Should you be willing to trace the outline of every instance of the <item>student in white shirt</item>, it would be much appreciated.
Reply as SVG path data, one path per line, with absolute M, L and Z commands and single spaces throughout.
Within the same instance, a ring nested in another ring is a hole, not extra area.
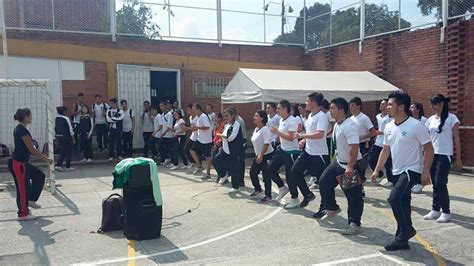
M 80 144 L 79 135 L 79 127 L 81 115 L 82 107 L 84 104 L 84 94 L 82 93 L 78 93 L 76 102 L 75 102 L 73 107 L 72 110 L 73 119 L 72 124 L 73 122 L 73 128 L 75 135 L 74 134 L 75 143 L 75 147 L 78 151 L 81 150 L 82 145 Z
M 303 128 L 305 126 L 307 118 L 308 118 L 309 114 L 309 113 L 307 109 L 307 105 L 305 104 L 299 104 L 298 107 L 298 111 L 302 120 L 303 124 Z
M 270 130 L 273 128 L 277 128 L 279 127 L 280 117 L 276 112 L 276 109 L 277 107 L 275 103 L 268 103 L 266 106 L 266 111 L 268 115 L 268 121 L 266 125 Z M 272 140 L 272 145 L 275 150 L 276 147 L 277 135 L 273 133 L 272 134 L 271 136 Z
M 106 119 L 106 113 L 110 106 L 110 105 L 103 101 L 100 95 L 97 94 L 95 97 L 95 102 L 92 109 L 94 119 L 96 135 L 99 151 L 100 152 L 104 151 L 102 150 L 108 148 L 108 129 Z
M 224 112 L 224 119 L 226 123 L 224 130 L 221 134 L 219 133 L 215 136 L 222 138 L 222 147 L 214 158 L 213 161 L 213 165 L 216 170 L 220 184 L 224 184 L 227 180 L 227 171 L 229 171 L 231 178 L 232 190 L 231 188 L 230 193 L 238 193 L 241 180 L 240 173 L 241 171 L 240 157 L 244 155 L 243 142 L 243 134 L 240 125 L 236 120 L 236 110 L 233 108 L 227 108 Z
M 189 126 L 185 126 L 184 129 L 187 132 L 191 132 L 187 141 L 184 148 L 185 154 L 186 155 L 189 162 L 192 162 L 188 165 L 187 169 L 192 168 L 194 164 L 194 160 L 191 154 L 191 149 L 194 143 L 197 139 L 197 131 L 193 131 L 193 128 L 196 127 L 197 117 L 193 111 L 192 104 L 187 105 L 187 114 L 189 117 Z
M 376 181 L 379 172 L 382 168 L 390 155 L 392 156 L 394 186 L 391 191 L 388 201 L 391 206 L 394 215 L 397 222 L 397 229 L 394 240 L 384 247 L 387 251 L 406 250 L 410 248 L 408 240 L 416 235 L 416 231 L 413 227 L 411 217 L 411 189 L 417 182 L 421 178 L 422 185 L 428 185 L 430 182 L 430 170 L 433 158 L 433 148 L 429 134 L 425 127 L 417 120 L 409 116 L 410 98 L 408 94 L 400 92 L 394 92 L 389 95 L 388 110 L 389 115 L 395 119 L 386 126 L 384 133 L 384 146 L 381 153 L 376 167 L 371 177 L 373 183 Z
M 292 180 L 288 184 L 293 200 L 284 207 L 290 209 L 290 208 L 305 207 L 312 201 L 315 199 L 315 195 L 310 191 L 304 177 L 306 171 L 319 179 L 326 165 L 323 156 L 328 154 L 326 139 L 326 134 L 328 127 L 329 121 L 325 113 L 320 110 L 320 106 L 324 97 L 321 93 L 314 92 L 307 96 L 306 104 L 307 108 L 311 111 L 304 127 L 306 132 L 304 133 L 295 133 L 295 139 L 301 139 L 300 144 L 301 147 L 305 147 L 303 151 L 295 161 L 291 169 L 291 176 Z M 298 188 L 303 196 L 303 200 L 300 205 L 298 198 Z
M 371 148 L 369 152 L 369 164 L 372 169 L 375 169 L 380 153 L 383 147 L 383 137 L 384 139 L 383 133 L 385 128 L 387 124 L 393 120 L 388 114 L 387 108 L 388 104 L 388 99 L 383 99 L 380 103 L 379 109 L 381 112 L 376 116 L 378 127 L 376 139 L 374 144 Z M 389 156 L 385 165 L 386 173 L 388 182 L 384 184 L 385 187 L 389 187 L 393 186 L 392 163 L 391 157 Z M 380 183 L 384 175 L 383 171 L 379 171 L 378 176 L 377 183 Z
M 333 118 L 332 117 L 329 111 L 330 105 L 327 99 L 324 99 L 321 106 L 322 111 L 327 115 L 330 122 L 326 136 L 327 143 L 328 149 L 328 156 L 324 158 L 327 164 L 326 166 L 328 166 L 334 155 L 334 151 L 332 145 L 332 134 L 335 123 L 335 119 Z
M 167 167 L 172 167 L 170 154 L 173 146 L 173 116 L 171 106 L 171 101 L 167 101 L 160 104 L 160 108 L 163 113 L 163 123 L 164 121 L 163 130 L 161 148 L 160 154 L 161 158 L 161 164 Z
M 297 104 L 293 106 L 291 106 L 290 111 L 290 115 L 294 117 L 297 122 L 298 120 L 298 124 L 297 133 L 298 133 L 302 132 L 304 129 L 304 122 L 301 115 L 300 115 L 298 107 L 300 106 Z
M 365 114 L 361 112 L 362 102 L 359 97 L 353 97 L 349 102 L 350 110 L 352 115 L 351 118 L 356 124 L 358 128 L 359 135 L 360 149 L 361 155 L 365 156 L 368 152 L 370 137 L 371 138 L 376 136 L 376 131 L 369 117 Z M 366 169 L 361 169 L 364 170 Z
M 210 119 L 211 119 L 212 125 L 212 130 L 214 130 L 216 126 L 214 122 L 215 120 L 215 114 L 213 109 L 213 105 L 211 104 L 207 104 L 206 107 L 206 112 Z
M 422 104 L 418 102 L 414 102 L 416 103 L 411 104 L 410 109 L 410 115 L 414 118 L 418 120 L 419 120 L 422 125 L 425 125 L 427 120 L 428 120 L 425 116 L 424 108 Z M 421 193 L 424 186 L 419 183 L 418 183 L 412 188 L 412 192 L 417 193 Z
M 150 114 L 153 120 L 154 130 L 152 134 L 152 136 L 149 141 L 149 145 L 152 157 L 155 160 L 157 160 L 158 155 L 161 150 L 161 138 L 163 130 L 163 121 L 162 116 L 158 111 L 158 107 L 154 106 L 150 106 Z
M 265 192 L 265 196 L 260 201 L 263 203 L 268 202 L 272 200 L 271 181 L 270 173 L 268 171 L 268 164 L 271 160 L 273 156 L 274 150 L 271 144 L 271 134 L 270 129 L 265 125 L 268 121 L 268 117 L 266 112 L 262 110 L 258 110 L 254 115 L 253 120 L 256 127 L 252 135 L 251 139 L 256 157 L 253 161 L 250 170 L 250 177 L 255 190 L 251 195 L 252 197 L 258 195 L 263 192 L 258 177 L 261 171 L 263 177 Z
M 191 149 L 191 154 L 196 165 L 196 170 L 192 173 L 196 175 L 201 173 L 204 169 L 200 160 L 200 156 L 206 157 L 206 172 L 202 179 L 205 180 L 211 178 L 210 173 L 211 167 L 212 139 L 212 122 L 209 116 L 205 113 L 200 104 L 195 103 L 192 108 L 197 117 L 196 126 L 192 127 L 192 131 L 197 131 L 197 137 Z
M 122 121 L 122 135 L 123 153 L 125 157 L 131 158 L 133 155 L 133 138 L 135 127 L 135 114 L 134 114 L 132 109 L 128 108 L 128 103 L 125 99 L 121 101 L 122 110 L 124 113 L 124 118 Z
M 178 162 L 178 156 L 181 157 L 184 167 L 183 165 L 182 169 L 187 169 L 188 162 L 184 152 L 184 148 L 186 141 L 186 133 L 184 129 L 185 123 L 182 114 L 179 110 L 173 110 L 173 133 L 174 137 L 173 138 L 173 146 L 171 152 L 171 159 L 173 166 L 169 169 L 174 170 L 179 169 Z
M 348 116 L 349 109 L 349 105 L 345 99 L 341 98 L 336 98 L 331 101 L 330 110 L 332 116 L 336 121 L 332 136 L 335 149 L 335 158 L 324 171 L 319 182 L 319 186 L 321 198 L 322 206 L 326 211 L 319 211 L 312 216 L 316 218 L 327 219 L 335 216 L 342 211 L 336 202 L 335 189 L 338 184 L 336 177 L 344 174 L 348 177 L 353 177 L 357 172 L 360 176 L 361 172 L 358 166 L 362 158 L 359 147 L 359 136 L 356 123 Z M 348 208 L 347 212 L 349 228 L 343 233 L 352 235 L 359 234 L 361 229 L 361 219 L 364 204 L 362 193 L 362 186 L 355 186 L 343 191 L 348 201 Z
M 121 109 L 118 108 L 118 102 L 116 98 L 110 99 L 111 108 L 107 110 L 106 115 L 107 122 L 109 123 L 109 161 L 112 161 L 114 157 L 114 149 L 116 149 L 117 157 L 118 155 L 119 160 L 122 160 L 122 129 L 123 125 L 124 113 Z
M 145 100 L 143 104 L 144 110 L 141 116 L 141 120 L 143 128 L 144 151 L 143 157 L 147 158 L 150 150 L 149 146 L 149 142 L 151 137 L 154 130 L 153 119 L 151 116 L 150 111 L 150 102 Z
M 429 220 L 437 219 L 437 222 L 443 223 L 451 221 L 449 193 L 447 188 L 448 178 L 451 166 L 451 159 L 454 153 L 454 145 L 456 149 L 455 164 L 456 169 L 462 169 L 461 152 L 461 145 L 459 131 L 459 126 L 460 122 L 456 115 L 449 112 L 449 99 L 440 94 L 430 97 L 431 105 L 435 114 L 428 119 L 426 123 L 433 145 L 435 153 L 433 163 L 430 170 L 433 187 L 433 193 L 432 210 L 428 214 L 424 216 L 424 219 Z
M 301 151 L 300 150 L 299 144 L 297 139 L 295 139 L 295 134 L 298 129 L 298 120 L 290 114 L 291 106 L 288 100 L 281 100 L 277 107 L 277 112 L 280 117 L 279 127 L 275 127 L 271 128 L 271 132 L 277 135 L 281 144 L 277 149 L 273 158 L 268 167 L 272 181 L 276 183 L 279 188 L 279 192 L 275 200 L 279 201 L 289 192 L 289 188 L 284 183 L 281 179 L 278 172 L 282 165 L 285 167 L 286 178 L 287 182 L 292 182 L 292 177 L 291 168 Z

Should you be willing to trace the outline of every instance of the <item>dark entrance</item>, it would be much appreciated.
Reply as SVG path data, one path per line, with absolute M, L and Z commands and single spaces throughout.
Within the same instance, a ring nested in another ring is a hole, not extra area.
M 151 105 L 158 106 L 161 101 L 169 100 L 172 102 L 177 100 L 177 72 L 173 71 L 150 71 L 150 79 L 151 101 Z

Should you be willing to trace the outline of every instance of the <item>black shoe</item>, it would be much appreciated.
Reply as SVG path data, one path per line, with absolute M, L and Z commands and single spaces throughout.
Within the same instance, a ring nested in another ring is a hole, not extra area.
M 303 200 L 300 204 L 300 208 L 302 208 L 306 207 L 309 203 L 310 202 L 316 199 L 315 195 L 312 193 L 308 194 L 310 195 L 304 196 Z
M 394 240 L 389 244 L 384 247 L 386 249 L 384 250 L 390 251 L 407 250 L 411 249 L 410 248 L 408 241 L 396 240 Z
M 217 177 L 215 181 L 215 183 L 219 183 L 219 182 L 221 178 Z
M 362 197 L 365 198 L 366 196 L 365 190 L 366 189 L 362 188 Z
M 416 231 L 413 227 L 412 230 L 407 233 L 403 232 L 398 232 L 397 237 L 396 235 L 396 240 L 403 241 L 407 241 L 413 237 L 418 233 Z
M 326 210 L 322 209 L 318 209 L 320 210 L 312 215 L 314 217 L 312 218 L 320 219 L 325 216 L 326 212 Z
M 270 202 L 272 201 L 272 197 L 270 196 L 266 196 L 260 200 L 261 203 L 265 203 Z
M 255 190 L 254 192 L 249 195 L 252 197 L 256 196 L 263 192 L 263 190 Z

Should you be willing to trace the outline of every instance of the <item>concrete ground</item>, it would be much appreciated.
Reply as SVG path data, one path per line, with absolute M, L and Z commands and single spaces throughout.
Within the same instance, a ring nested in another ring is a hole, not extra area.
M 455 175 L 449 176 L 449 186 L 454 222 L 440 225 L 434 221 L 424 221 L 422 216 L 430 210 L 432 189 L 427 187 L 422 194 L 413 195 L 413 219 L 418 235 L 411 240 L 411 250 L 391 253 L 384 251 L 383 246 L 392 239 L 396 226 L 386 201 L 389 190 L 367 184 L 363 219 L 363 230 L 360 236 L 344 236 L 337 231 L 346 227 L 346 217 L 347 203 L 342 192 L 337 188 L 337 200 L 343 210 L 340 216 L 328 222 L 314 220 L 311 216 L 320 204 L 319 192 L 315 191 L 318 198 L 303 209 L 285 210 L 278 203 L 262 204 L 248 196 L 252 191 L 250 180 L 246 180 L 247 187 L 235 195 L 228 195 L 229 186 L 217 185 L 213 182 L 204 182 L 183 170 L 172 172 L 166 169 L 158 169 L 164 200 L 164 214 L 162 235 L 159 239 L 143 241 L 128 241 L 120 231 L 102 235 L 95 233 L 101 223 L 101 200 L 112 193 L 112 165 L 99 165 L 79 168 L 76 172 L 58 173 L 57 178 L 61 185 L 54 196 L 45 190 L 39 201 L 43 208 L 33 212 L 42 218 L 36 221 L 18 223 L 16 218 L 15 190 L 9 174 L 0 172 L 0 182 L 6 181 L 7 186 L 0 196 L 0 265 L 52 264 L 56 265 L 77 264 L 151 265 L 161 263 L 198 264 L 268 264 L 389 265 L 406 264 L 421 265 L 474 265 L 474 177 Z

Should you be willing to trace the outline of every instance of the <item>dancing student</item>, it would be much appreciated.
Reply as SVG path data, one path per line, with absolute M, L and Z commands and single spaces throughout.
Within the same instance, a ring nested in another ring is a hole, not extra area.
M 184 148 L 186 141 L 186 134 L 184 129 L 185 123 L 182 114 L 179 110 L 174 110 L 173 113 L 174 122 L 173 128 L 174 138 L 173 145 L 171 153 L 171 159 L 173 166 L 169 169 L 174 170 L 180 169 L 178 164 L 178 156 L 182 158 L 183 165 L 181 169 L 187 169 L 188 163 L 187 159 L 184 152 Z
M 222 113 L 218 112 L 216 112 L 214 116 L 214 120 L 215 128 L 213 132 L 213 137 L 214 135 L 213 142 L 213 146 L 211 156 L 212 160 L 213 160 L 221 148 L 222 146 L 222 139 L 219 135 L 223 133 L 225 125 Z M 218 184 L 221 178 L 218 176 L 215 181 Z
M 450 200 L 447 186 L 454 146 L 456 147 L 455 166 L 458 169 L 462 169 L 461 152 L 461 145 L 459 131 L 459 126 L 460 122 L 456 115 L 449 112 L 449 98 L 439 94 L 430 97 L 431 105 L 435 114 L 430 117 L 425 124 L 428 129 L 434 149 L 434 159 L 430 170 L 433 187 L 433 193 L 432 210 L 423 218 L 427 220 L 436 220 L 440 223 L 445 223 L 452 220 L 450 209 Z
M 196 169 L 194 170 L 193 174 L 198 175 L 204 171 L 204 170 L 200 156 L 204 156 L 206 159 L 206 164 L 205 173 L 202 177 L 203 180 L 209 179 L 211 178 L 210 171 L 211 167 L 212 133 L 212 122 L 209 117 L 204 111 L 201 106 L 201 105 L 196 103 L 192 105 L 193 111 L 197 117 L 196 126 L 192 127 L 192 131 L 197 131 L 197 137 L 191 149 L 191 154 L 196 165 Z
M 426 125 L 426 123 L 428 119 L 425 117 L 424 108 L 422 104 L 418 102 L 414 102 L 410 107 L 410 115 L 414 118 L 418 120 L 419 120 L 422 125 Z M 412 192 L 417 193 L 421 193 L 424 187 L 421 183 L 417 183 L 412 189 Z
M 10 172 L 14 178 L 17 196 L 16 200 L 18 208 L 18 221 L 25 221 L 34 220 L 38 218 L 31 213 L 29 208 L 38 209 L 42 207 L 37 202 L 42 192 L 45 180 L 45 175 L 41 170 L 29 163 L 31 154 L 50 165 L 54 162 L 44 155 L 34 147 L 32 137 L 27 127 L 32 121 L 32 115 L 30 109 L 26 108 L 16 110 L 14 118 L 18 123 L 13 132 L 14 140 L 14 148 L 11 159 L 8 162 L 8 167 Z

